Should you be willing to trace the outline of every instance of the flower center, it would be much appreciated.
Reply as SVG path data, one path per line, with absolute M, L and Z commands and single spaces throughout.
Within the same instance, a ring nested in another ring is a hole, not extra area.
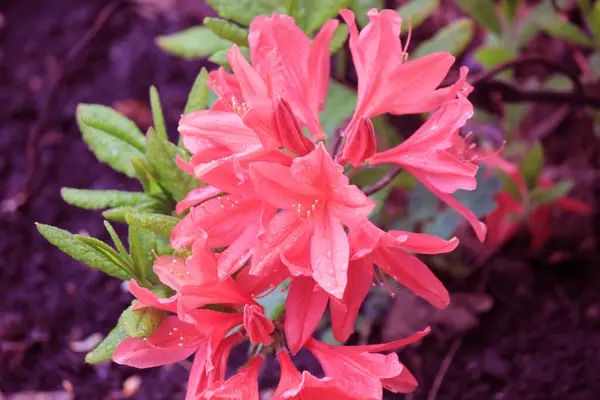
M 315 199 L 311 202 L 301 203 L 296 203 L 292 205 L 292 209 L 296 212 L 299 218 L 304 219 L 309 219 L 313 217 L 320 209 L 321 211 L 324 201 L 321 199 Z

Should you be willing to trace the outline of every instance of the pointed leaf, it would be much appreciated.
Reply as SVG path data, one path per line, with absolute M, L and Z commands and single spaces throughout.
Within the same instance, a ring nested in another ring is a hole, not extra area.
M 124 330 L 121 326 L 117 325 L 107 336 L 95 349 L 85 355 L 85 361 L 90 364 L 96 364 L 111 360 L 115 349 L 121 342 L 127 338 L 127 335 Z
M 411 58 L 415 59 L 430 54 L 441 51 L 446 51 L 455 56 L 459 56 L 464 51 L 471 41 L 474 33 L 474 27 L 472 21 L 468 18 L 461 18 L 439 30 L 434 37 L 429 40 L 424 42 L 416 49 Z
M 562 181 L 549 188 L 544 188 L 540 187 L 533 189 L 530 193 L 530 199 L 533 204 L 538 205 L 542 205 L 549 204 L 555 202 L 559 200 L 568 194 L 572 189 L 575 183 L 571 181 Z
M 110 207 L 129 206 L 134 206 L 143 202 L 157 202 L 157 199 L 142 192 L 130 192 L 115 190 L 93 190 L 69 188 L 61 188 L 61 196 L 65 202 L 81 208 L 93 210 L 101 209 Z
M 419 26 L 432 14 L 435 9 L 439 7 L 440 0 L 413 0 L 408 2 L 397 9 L 397 11 L 405 22 L 411 19 L 411 23 L 413 30 Z
M 468 15 L 476 21 L 480 25 L 486 29 L 499 35 L 502 33 L 502 29 L 500 21 L 496 12 L 495 6 L 492 0 L 456 0 L 457 5 Z
M 132 310 L 133 305 L 124 310 L 119 319 L 119 324 L 128 336 L 138 338 L 145 338 L 151 335 L 155 332 L 159 325 L 166 315 L 165 311 L 150 307 L 146 307 L 136 310 Z M 135 300 L 134 304 L 138 302 Z
M 144 157 L 135 157 L 131 159 L 131 163 L 135 171 L 135 176 L 140 182 L 145 192 L 149 194 L 156 194 L 163 193 L 162 189 L 158 183 L 158 179 L 155 172 L 152 167 Z
M 533 189 L 537 187 L 544 162 L 543 146 L 538 142 L 536 142 L 525 156 L 522 164 L 521 164 L 519 169 L 526 184 L 529 189 Z
M 245 29 L 224 19 L 211 17 L 205 17 L 202 23 L 209 28 L 213 32 L 222 38 L 242 46 L 248 47 L 248 29 Z
M 543 0 L 521 24 L 522 28 L 519 34 L 519 46 L 522 46 L 533 37 L 538 30 L 541 30 L 552 36 L 578 44 L 587 47 L 593 47 L 593 42 L 591 38 L 586 35 L 586 33 L 573 23 L 562 19 L 558 16 L 549 0 Z
M 184 109 L 184 115 L 195 111 L 206 109 L 208 106 L 208 94 L 209 90 L 207 84 L 208 78 L 208 74 L 207 69 L 203 67 L 198 75 L 195 80 L 191 90 L 188 96 L 188 100 Z
M 193 27 L 174 34 L 157 37 L 156 42 L 166 52 L 188 59 L 200 58 L 207 57 L 217 51 L 223 49 L 228 49 L 233 43 L 220 37 L 213 32 L 207 27 Z
M 198 186 L 199 182 L 193 177 L 187 174 L 178 167 L 175 161 L 178 156 L 184 155 L 178 147 L 166 140 L 159 138 L 153 130 L 149 130 L 147 137 L 147 158 L 160 183 L 173 197 L 174 201 L 179 201 L 183 199 L 189 191 Z
M 155 234 L 148 230 L 131 225 L 130 224 L 128 237 L 130 249 L 130 253 L 137 271 L 137 275 L 142 278 L 153 275 L 153 270 L 154 258 L 153 251 L 157 247 Z
M 135 177 L 135 172 L 130 162 L 131 158 L 138 156 L 143 156 L 144 144 L 144 136 L 134 123 L 111 108 L 99 105 L 81 104 L 77 108 L 77 121 L 84 140 L 99 160 L 109 165 L 116 170 L 122 172 L 131 177 Z
M 105 220 L 104 225 L 110 236 L 121 257 L 125 259 L 126 259 L 130 256 L 129 255 L 124 246 L 118 235 L 112 226 L 109 222 Z
M 37 230 L 52 244 L 73 258 L 86 264 L 91 267 L 99 269 L 109 275 L 125 280 L 130 279 L 131 275 L 120 265 L 112 260 L 103 252 L 91 245 L 80 240 L 81 236 L 74 235 L 67 231 L 48 225 L 36 223 Z
M 128 224 L 147 229 L 153 232 L 168 236 L 169 236 L 172 230 L 179 221 L 179 219 L 175 217 L 159 214 L 151 213 L 134 212 L 126 214 L 125 219 Z
M 257 15 L 266 15 L 270 16 L 274 12 L 283 13 L 287 13 L 286 2 L 279 0 L 208 0 L 205 2 L 215 9 L 220 17 L 233 21 L 242 25 L 248 26 Z
M 164 118 L 164 116 L 158 92 L 155 86 L 151 86 L 150 91 L 150 97 L 152 113 L 154 125 L 154 129 L 157 133 L 158 136 L 166 140 L 168 140 Z
M 224 49 L 223 50 L 219 50 L 214 53 L 209 57 L 209 61 L 222 66 L 228 66 L 228 62 L 227 58 L 228 50 Z M 239 49 L 244 57 L 248 60 L 250 60 L 250 53 L 248 47 L 240 47 Z M 212 91 L 208 93 L 213 93 Z

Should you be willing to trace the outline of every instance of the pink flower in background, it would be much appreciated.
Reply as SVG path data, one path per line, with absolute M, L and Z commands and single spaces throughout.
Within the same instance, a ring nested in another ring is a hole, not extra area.
M 447 89 L 435 91 L 447 74 L 455 59 L 448 53 L 442 52 L 434 53 L 413 61 L 407 61 L 407 54 L 400 41 L 400 34 L 402 19 L 394 10 L 384 10 L 380 12 L 372 8 L 367 14 L 371 22 L 359 33 L 356 26 L 354 14 L 349 10 L 341 10 L 340 13 L 348 25 L 350 32 L 350 47 L 358 79 L 358 101 L 354 115 L 346 130 L 346 143 L 339 157 L 340 163 L 350 162 L 357 166 L 375 153 L 373 133 L 363 121 L 381 114 L 388 113 L 399 115 L 428 112 L 434 110 L 453 98 L 459 90 L 466 89 L 465 80 Z
M 414 377 L 406 367 L 399 362 L 397 354 L 393 353 L 386 355 L 376 353 L 405 346 L 417 341 L 429 333 L 429 327 L 424 330 L 416 333 L 411 337 L 393 342 L 376 345 L 360 346 L 333 346 L 311 339 L 307 342 L 306 347 L 320 362 L 326 375 L 337 381 L 345 392 L 358 398 L 378 400 L 382 399 L 384 388 L 395 393 L 409 393 L 415 390 L 418 384 Z
M 345 392 L 336 381 L 329 377 L 320 379 L 315 377 L 307 371 L 301 372 L 296 369 L 291 360 L 287 352 L 280 350 L 277 354 L 281 371 L 279 383 L 276 390 L 271 398 L 274 400 L 291 399 L 326 399 L 326 398 L 343 400 L 358 399 L 357 397 L 352 396 Z
M 451 194 L 459 189 L 466 190 L 473 190 L 476 186 L 475 176 L 479 168 L 470 157 L 465 157 L 464 152 L 465 147 L 464 140 L 459 135 L 459 130 L 473 114 L 473 108 L 471 104 L 466 98 L 459 96 L 459 98 L 448 102 L 432 115 L 414 134 L 401 144 L 389 150 L 375 154 L 369 161 L 373 165 L 385 163 L 393 163 L 404 168 L 441 200 L 467 219 L 475 231 L 480 241 L 485 239 L 486 227 L 473 213 L 454 198 Z
M 222 382 L 213 384 L 212 387 L 205 391 L 202 398 L 209 400 L 243 399 L 244 400 L 259 400 L 258 375 L 264 361 L 263 356 L 256 356 L 251 360 L 247 366 L 243 368 L 236 374 L 230 378 Z

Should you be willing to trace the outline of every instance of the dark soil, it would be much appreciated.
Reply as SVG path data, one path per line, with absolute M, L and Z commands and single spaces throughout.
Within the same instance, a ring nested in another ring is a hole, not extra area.
M 73 352 L 69 345 L 97 332 L 106 334 L 131 299 L 116 281 L 71 259 L 48 244 L 35 230 L 35 220 L 108 240 L 99 213 L 81 211 L 62 202 L 59 193 L 61 187 L 138 190 L 137 184 L 97 162 L 82 140 L 74 121 L 75 106 L 81 102 L 111 104 L 135 119 L 142 128 L 149 126 L 147 96 L 148 87 L 154 83 L 160 91 L 170 130 L 174 135 L 176 121 L 201 62 L 180 60 L 165 54 L 152 42 L 156 35 L 172 32 L 200 21 L 209 10 L 198 1 L 181 1 L 166 12 L 142 15 L 128 2 L 114 7 L 101 0 L 55 0 L 51 2 L 28 0 L 3 0 L 0 5 L 0 210 L 0 393 L 9 396 L 22 392 L 73 392 L 80 399 L 123 398 L 123 382 L 134 374 L 143 379 L 134 399 L 164 399 L 181 398 L 186 386 L 186 366 L 182 364 L 142 371 L 110 364 L 91 366 L 83 362 L 84 353 Z M 441 364 L 454 342 L 459 344 L 438 392 L 437 399 L 590 399 L 600 396 L 597 370 L 600 365 L 600 260 L 595 244 L 600 224 L 593 218 L 556 216 L 557 234 L 550 245 L 536 256 L 529 253 L 526 236 L 516 239 L 467 280 L 446 277 L 450 287 L 460 291 L 476 291 L 482 281 L 495 302 L 492 310 L 481 316 L 479 326 L 462 336 L 428 338 L 419 349 L 408 349 L 402 356 L 422 384 L 412 399 L 426 399 Z M 544 138 L 551 162 L 559 166 L 557 174 L 578 177 L 576 195 L 594 205 L 600 196 L 598 188 L 598 144 L 581 110 L 576 110 Z M 20 398 L 34 398 L 29 393 Z

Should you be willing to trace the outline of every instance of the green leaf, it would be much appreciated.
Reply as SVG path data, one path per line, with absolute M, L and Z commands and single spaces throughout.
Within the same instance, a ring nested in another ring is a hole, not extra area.
M 356 91 L 333 80 L 330 80 L 329 84 L 329 88 L 325 102 L 325 109 L 320 114 L 320 119 L 324 130 L 328 137 L 330 138 L 343 121 L 351 116 L 355 108 L 357 100 L 357 95 Z
M 215 9 L 220 17 L 230 20 L 245 26 L 248 26 L 257 15 L 271 15 L 275 12 L 287 14 L 286 2 L 279 0 L 208 0 L 205 2 Z
M 519 45 L 522 46 L 539 30 L 543 31 L 552 36 L 587 47 L 593 47 L 593 42 L 591 38 L 577 26 L 560 18 L 554 10 L 550 0 L 543 0 L 531 13 L 523 22 L 521 31 L 519 35 Z
M 228 66 L 228 62 L 227 58 L 228 50 L 219 50 L 214 53 L 209 57 L 209 61 L 216 64 L 223 66 Z
M 147 229 L 153 232 L 167 236 L 169 236 L 172 230 L 179 221 L 178 218 L 161 214 L 151 213 L 134 212 L 126 214 L 125 219 L 128 224 Z
M 133 122 L 111 108 L 101 105 L 79 104 L 77 108 L 77 121 L 84 140 L 99 160 L 109 165 L 116 170 L 122 172 L 131 177 L 135 177 L 135 172 L 130 162 L 131 157 L 143 156 L 144 146 L 144 135 Z
M 85 355 L 85 361 L 90 364 L 96 364 L 111 360 L 115 349 L 121 342 L 127 338 L 127 335 L 121 326 L 117 325 L 97 347 Z
M 73 258 L 86 264 L 91 267 L 96 268 L 110 275 L 123 280 L 131 279 L 130 274 L 104 252 L 89 244 L 82 240 L 82 236 L 76 235 L 64 230 L 48 225 L 36 223 L 37 229 L 48 241 L 59 249 Z
M 587 16 L 587 21 L 588 25 L 594 36 L 596 40 L 596 44 L 599 45 L 598 41 L 600 41 L 600 1 L 596 1 L 594 6 Z
M 512 23 L 515 18 L 516 14 L 521 2 L 521 0 L 501 0 L 501 7 L 506 20 L 509 24 Z
M 248 29 L 245 29 L 224 19 L 211 17 L 207 17 L 203 19 L 203 24 L 216 34 L 222 38 L 242 46 L 248 47 Z
M 85 209 L 96 210 L 110 207 L 129 206 L 134 206 L 143 202 L 157 202 L 157 199 L 142 192 L 130 192 L 115 190 L 93 190 L 70 188 L 65 187 L 61 189 L 61 195 L 64 201 L 72 205 Z
M 457 5 L 468 15 L 476 21 L 480 25 L 486 29 L 499 35 L 502 33 L 502 27 L 496 11 L 495 6 L 492 0 L 456 0 Z
M 572 189 L 575 184 L 571 181 L 562 181 L 549 188 L 537 187 L 530 192 L 530 200 L 533 204 L 538 205 L 550 204 L 559 200 L 568 194 Z
M 172 210 L 172 206 L 168 205 L 161 204 L 154 202 L 145 202 L 132 207 L 128 206 L 122 207 L 117 207 L 106 210 L 102 213 L 103 217 L 112 221 L 125 223 L 125 217 L 127 213 L 136 212 L 143 212 L 158 213 L 169 214 Z
M 526 185 L 530 190 L 537 187 L 544 162 L 543 146 L 538 142 L 536 142 L 525 156 L 523 161 L 519 168 Z
M 129 240 L 130 252 L 132 258 L 139 276 L 142 278 L 153 275 L 154 254 L 151 252 L 157 248 L 155 234 L 145 229 L 130 225 L 128 239 Z
M 435 36 L 429 40 L 422 43 L 415 51 L 412 58 L 417 58 L 440 51 L 446 51 L 455 56 L 459 56 L 464 51 L 471 41 L 474 31 L 474 27 L 472 21 L 468 18 L 461 18 L 439 30 Z
M 348 26 L 345 24 L 340 24 L 334 33 L 334 34 L 330 43 L 330 53 L 333 54 L 340 50 L 344 45 L 348 37 Z
M 219 50 L 228 49 L 233 43 L 220 37 L 207 27 L 193 27 L 174 34 L 157 37 L 156 41 L 158 46 L 168 53 L 188 59 L 200 58 L 207 57 Z
M 158 92 L 155 86 L 151 86 L 150 91 L 150 97 L 154 126 L 155 131 L 157 132 L 158 136 L 168 141 L 168 138 L 164 118 L 164 116 Z
M 209 77 L 208 72 L 204 66 L 196 78 L 188 96 L 188 100 L 184 109 L 184 115 L 195 111 L 207 109 L 208 105 L 208 94 L 209 90 L 207 84 Z
M 369 20 L 367 13 L 370 9 L 375 8 L 381 10 L 384 6 L 384 0 L 352 0 L 351 8 L 355 15 L 357 22 L 359 26 L 365 26 L 368 24 Z
M 121 257 L 125 259 L 129 259 L 129 255 L 124 246 L 118 235 L 112 226 L 109 222 L 105 220 L 104 225 L 110 236 Z
M 178 167 L 175 161 L 178 155 L 182 155 L 181 151 L 178 147 L 166 140 L 159 138 L 153 130 L 149 130 L 147 137 L 147 158 L 160 183 L 173 197 L 177 201 L 182 200 L 190 190 L 198 186 L 199 182 L 193 177 L 187 174 Z
M 346 8 L 350 5 L 351 0 L 288 0 L 289 8 L 289 15 L 293 17 L 300 28 L 306 33 L 310 35 L 322 26 L 326 20 L 334 18 L 339 14 L 339 10 Z
M 396 10 L 400 15 L 404 21 L 408 21 L 410 18 L 411 22 L 412 28 L 415 29 L 419 26 L 432 14 L 435 9 L 439 7 L 440 0 L 413 0 L 403 5 Z
M 161 194 L 164 192 L 158 182 L 158 178 L 155 172 L 152 167 L 144 157 L 135 157 L 131 159 L 131 163 L 135 171 L 136 177 L 140 182 L 145 192 L 151 194 Z
M 150 307 L 145 307 L 138 310 L 133 310 L 131 305 L 122 313 L 119 319 L 119 324 L 128 336 L 136 338 L 145 338 L 151 335 L 155 332 L 159 325 L 166 315 L 166 311 L 157 309 Z
M 486 68 L 491 68 L 497 65 L 510 60 L 516 57 L 516 53 L 511 49 L 504 47 L 493 47 L 482 47 L 478 48 L 475 52 L 475 56 L 476 60 L 480 63 Z

